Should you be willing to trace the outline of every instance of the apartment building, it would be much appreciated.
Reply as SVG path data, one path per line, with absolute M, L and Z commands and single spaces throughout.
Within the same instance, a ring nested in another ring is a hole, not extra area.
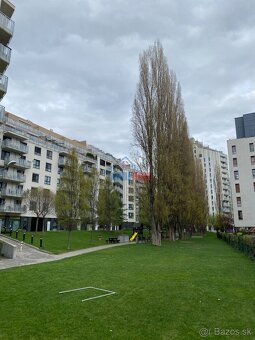
M 196 141 L 192 138 L 194 156 L 200 160 L 203 170 L 204 177 L 206 185 L 206 192 L 208 200 L 208 205 L 209 215 L 214 215 L 218 213 L 218 208 L 216 198 L 216 188 L 215 184 L 217 168 L 220 172 L 222 194 L 222 211 L 225 213 L 231 213 L 232 209 L 231 194 L 231 190 L 229 178 L 228 163 L 227 154 L 226 156 L 223 152 L 212 149 L 208 146 L 204 146 L 203 143 Z
M 230 179 L 232 191 L 234 221 L 235 227 L 255 227 L 255 149 L 255 112 L 246 114 L 240 117 L 235 118 L 236 138 L 227 141 L 228 147 L 229 162 L 230 174 Z
M 20 227 L 25 227 L 29 230 L 34 228 L 35 224 L 35 216 L 33 212 L 27 210 L 22 201 L 24 191 L 33 187 L 41 187 L 49 189 L 55 193 L 64 168 L 66 157 L 69 152 L 73 147 L 76 150 L 79 160 L 83 167 L 84 175 L 90 173 L 94 166 L 98 171 L 101 182 L 107 177 L 112 180 L 115 188 L 119 193 L 124 202 L 126 202 L 123 189 L 123 168 L 120 161 L 110 154 L 106 153 L 85 141 L 80 141 L 72 140 L 40 126 L 20 117 L 5 111 L 4 107 L 0 106 L 0 149 L 1 153 L 0 168 L 0 225 L 11 226 L 15 228 Z M 45 222 L 52 230 L 56 225 L 56 215 L 48 215 Z M 127 216 L 127 221 L 133 222 L 134 218 L 131 214 Z M 40 221 L 39 228 L 41 227 L 43 221 Z
M 4 74 L 7 68 L 10 63 L 11 53 L 11 49 L 9 46 L 10 41 L 13 35 L 14 29 L 14 23 L 11 19 L 15 8 L 13 4 L 7 0 L 0 0 L 0 102 L 6 93 L 8 84 L 8 77 Z

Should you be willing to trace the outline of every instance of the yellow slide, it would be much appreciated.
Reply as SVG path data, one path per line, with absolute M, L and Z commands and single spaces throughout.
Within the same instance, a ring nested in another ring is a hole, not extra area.
M 130 241 L 134 241 L 138 234 L 138 232 L 136 232 L 131 236 Z

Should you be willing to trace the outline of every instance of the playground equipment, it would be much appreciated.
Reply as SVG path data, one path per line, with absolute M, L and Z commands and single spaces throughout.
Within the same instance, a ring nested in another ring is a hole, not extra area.
M 134 241 L 138 234 L 138 232 L 134 232 L 130 239 L 130 241 Z

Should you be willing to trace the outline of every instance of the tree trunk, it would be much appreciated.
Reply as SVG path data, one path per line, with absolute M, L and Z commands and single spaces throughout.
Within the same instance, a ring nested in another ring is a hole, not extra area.
M 173 241 L 175 241 L 175 238 L 174 227 L 170 225 L 168 228 L 167 232 L 167 236 L 168 240 Z
M 152 225 L 152 229 L 151 227 L 152 235 L 152 244 L 157 246 L 161 246 L 161 234 L 159 225 L 156 224 L 154 219 L 153 218 Z
M 38 230 L 39 218 L 38 216 L 36 219 L 36 227 L 35 232 L 37 233 Z

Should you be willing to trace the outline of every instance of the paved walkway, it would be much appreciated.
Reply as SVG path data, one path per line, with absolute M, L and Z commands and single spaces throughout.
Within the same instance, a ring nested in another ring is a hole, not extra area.
M 133 243 L 122 243 L 114 244 L 99 246 L 91 248 L 83 249 L 65 253 L 63 254 L 56 255 L 41 251 L 40 250 L 30 246 L 22 243 L 13 239 L 2 236 L 0 236 L 0 240 L 5 240 L 9 243 L 17 246 L 16 255 L 16 259 L 8 259 L 0 256 L 0 270 L 3 269 L 41 263 L 55 261 L 75 256 L 110 248 L 115 247 L 127 245 Z

